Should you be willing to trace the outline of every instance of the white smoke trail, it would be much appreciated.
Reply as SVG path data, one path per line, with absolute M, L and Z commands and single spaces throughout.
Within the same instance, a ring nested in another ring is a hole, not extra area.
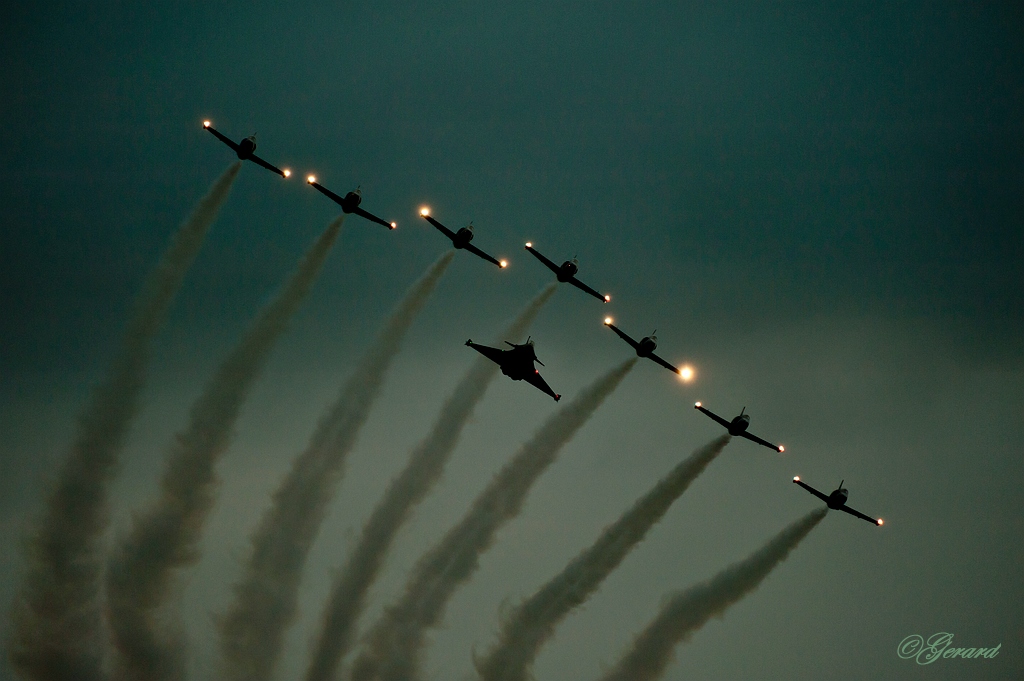
M 602 677 L 602 681 L 650 681 L 661 676 L 673 658 L 675 645 L 686 640 L 712 617 L 722 615 L 727 608 L 755 590 L 774 568 L 787 557 L 790 553 L 826 515 L 827 509 L 821 507 L 788 526 L 761 548 L 746 559 L 730 566 L 711 579 L 672 596 L 656 617 L 635 640 L 631 648 L 607 674 Z
M 329 681 L 334 679 L 338 665 L 351 647 L 357 620 L 363 609 L 367 592 L 376 578 L 395 536 L 414 508 L 426 495 L 439 478 L 466 424 L 498 370 L 497 364 L 480 355 L 447 400 L 428 436 L 416 446 L 405 469 L 391 482 L 383 498 L 377 505 L 363 529 L 360 541 L 334 584 L 325 609 L 321 631 L 305 678 L 309 681 Z M 499 339 L 518 343 L 533 320 L 557 289 L 557 284 L 552 284 L 541 291 L 502 334 Z
M 502 626 L 498 644 L 475 666 L 483 681 L 525 681 L 529 678 L 532 664 L 541 647 L 553 636 L 556 625 L 564 619 L 572 609 L 586 601 L 663 516 L 674 502 L 718 455 L 731 439 L 727 433 L 698 450 L 678 465 L 628 511 L 604 531 L 594 544 L 575 558 L 564 570 L 513 611 Z
M 612 392 L 638 360 L 632 358 L 598 379 L 568 404 L 553 415 L 480 494 L 460 523 L 448 532 L 444 538 L 419 560 L 399 602 L 387 610 L 368 635 L 364 648 L 353 664 L 353 681 L 407 681 L 418 676 L 421 650 L 427 630 L 438 623 L 448 602 L 458 588 L 472 576 L 478 565 L 479 556 L 492 544 L 497 531 L 518 515 L 533 483 L 553 463 L 561 449 Z
M 161 483 L 161 493 L 155 504 L 134 518 L 132 530 L 115 550 L 107 570 L 107 605 L 113 639 L 118 651 L 118 675 L 130 679 L 182 679 L 184 675 L 184 647 L 159 621 L 160 610 L 167 602 L 175 571 L 199 560 L 197 547 L 205 520 L 214 503 L 217 483 L 214 466 L 230 442 L 233 426 L 246 395 L 265 364 L 275 342 L 285 330 L 289 320 L 309 292 L 339 234 L 342 219 L 338 218 L 320 235 L 278 295 L 266 305 L 222 364 L 190 411 L 189 426 L 175 437 Z
M 95 681 L 103 678 L 104 640 L 99 602 L 102 538 L 109 522 L 108 493 L 131 422 L 136 414 L 154 336 L 163 324 L 172 301 L 240 171 L 241 162 L 233 163 L 216 181 L 178 231 L 143 286 L 121 340 L 121 346 L 103 382 L 94 389 L 80 416 L 71 448 L 48 499 L 43 516 L 27 543 L 27 568 L 25 580 L 14 606 L 12 636 L 8 646 L 11 664 L 21 677 L 41 681 Z
M 296 615 L 298 589 L 305 562 L 342 474 L 345 462 L 380 390 L 386 373 L 399 350 L 406 333 L 453 259 L 454 252 L 449 251 L 435 262 L 419 280 L 412 285 L 340 393 L 338 400 L 321 422 L 308 448 L 294 460 L 291 470 L 273 496 L 272 506 L 265 513 L 251 539 L 252 550 L 241 581 L 234 588 L 235 600 L 218 623 L 220 646 L 219 679 L 245 681 L 271 678 L 281 653 L 284 635 Z

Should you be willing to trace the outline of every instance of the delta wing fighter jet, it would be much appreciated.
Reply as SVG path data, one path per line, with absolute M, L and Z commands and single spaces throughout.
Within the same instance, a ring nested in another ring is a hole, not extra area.
M 538 370 L 534 367 L 535 363 L 545 366 L 537 359 L 533 342 L 528 338 L 527 343 L 517 344 L 505 341 L 512 349 L 504 350 L 474 343 L 471 339 L 466 341 L 466 345 L 472 348 L 481 354 L 499 365 L 503 374 L 516 381 L 524 380 L 550 396 L 556 401 L 560 400 L 561 395 L 555 393 L 541 376 Z

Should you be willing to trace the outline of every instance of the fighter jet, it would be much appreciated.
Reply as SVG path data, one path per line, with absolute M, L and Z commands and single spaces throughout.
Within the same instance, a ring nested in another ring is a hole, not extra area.
M 470 243 L 474 236 L 473 227 L 471 223 L 455 232 L 452 231 L 430 216 L 429 208 L 425 207 L 420 210 L 420 215 L 451 240 L 456 249 L 465 249 L 483 259 L 496 265 L 500 268 L 504 268 L 508 265 L 506 260 L 499 260 L 491 256 L 477 248 Z
M 254 154 L 256 147 L 255 134 L 242 140 L 239 144 L 234 142 L 211 126 L 211 122 L 207 120 L 203 122 L 203 127 L 234 151 L 240 160 L 250 160 L 267 169 L 280 175 L 286 179 L 292 174 L 289 169 L 280 169 L 270 164 Z
M 779 452 L 784 452 L 784 447 L 780 445 L 776 445 L 747 432 L 750 420 L 749 415 L 744 415 L 745 407 L 741 410 L 741 414 L 729 421 L 715 414 L 703 406 L 701 402 L 695 402 L 695 408 L 728 429 L 729 434 L 733 436 L 740 436 Z
M 318 183 L 315 176 L 309 175 L 306 181 L 317 190 L 332 200 L 339 205 L 344 213 L 349 214 L 354 213 L 366 219 L 391 229 L 395 229 L 398 225 L 394 222 L 388 222 L 358 207 L 362 200 L 360 188 L 347 193 L 343 198 Z
M 578 262 L 574 257 L 571 261 L 566 261 L 559 267 L 553 262 L 534 249 L 532 243 L 527 242 L 525 248 L 542 262 L 546 266 L 556 274 L 558 282 L 569 283 L 576 287 L 606 303 L 610 301 L 610 295 L 602 295 L 595 290 L 578 280 L 575 276 L 578 270 Z
M 657 339 L 653 332 L 651 336 L 645 337 L 638 342 L 613 325 L 611 316 L 604 320 L 605 324 L 619 336 L 635 349 L 636 353 L 639 357 L 647 357 L 685 379 L 687 374 L 653 353 L 657 346 Z
M 793 482 L 799 485 L 826 503 L 829 509 L 841 510 L 878 526 L 883 525 L 883 520 L 873 518 L 851 508 L 846 505 L 846 501 L 848 497 L 848 491 L 842 487 L 844 481 L 841 481 L 839 487 L 828 495 L 826 495 L 801 481 L 800 476 L 793 477 Z
M 554 393 L 534 366 L 534 362 L 543 366 L 542 362 L 537 359 L 533 343 L 529 338 L 525 344 L 516 344 L 505 341 L 512 349 L 504 350 L 474 343 L 471 339 L 466 341 L 466 345 L 472 348 L 500 366 L 502 373 L 516 381 L 524 380 L 550 396 L 556 401 L 560 400 L 561 395 Z

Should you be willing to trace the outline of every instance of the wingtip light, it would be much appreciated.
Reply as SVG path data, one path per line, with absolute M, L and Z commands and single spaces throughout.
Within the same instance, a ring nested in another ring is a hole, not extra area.
M 390 229 L 392 229 L 392 230 L 397 228 L 397 223 L 393 221 L 393 222 L 390 223 Z
M 781 453 L 785 452 L 785 448 L 783 445 L 779 445 L 778 447 L 778 451 Z
M 532 242 L 526 242 L 525 246 L 527 247 L 525 248 L 532 248 L 533 245 Z
M 702 402 L 698 401 L 696 401 L 694 406 L 699 409 L 702 405 Z
M 793 479 L 794 484 L 795 483 L 800 481 L 800 477 L 799 476 L 795 476 Z
M 607 325 L 611 325 L 613 321 L 614 320 L 610 317 L 606 317 L 604 320 L 604 324 Z
M 606 303 L 610 302 L 611 298 L 611 296 L 607 294 L 605 295 L 604 296 L 604 302 Z
M 430 215 L 430 211 L 429 207 L 424 206 L 419 211 L 421 216 L 426 217 Z
M 681 379 L 685 382 L 690 382 L 694 377 L 694 370 L 690 366 L 685 366 L 680 368 L 678 373 Z
M 209 128 L 211 125 L 211 121 L 207 120 L 204 120 L 203 123 L 203 127 L 205 128 Z
M 307 178 L 307 183 L 312 184 L 316 182 L 316 177 L 313 175 L 309 175 Z
M 287 168 L 283 170 L 283 175 L 285 178 L 289 178 L 291 176 L 292 172 L 291 170 Z
M 504 260 L 499 261 L 499 267 L 505 269 L 508 265 L 508 264 L 507 260 L 502 259 Z
M 884 525 L 884 523 L 883 519 L 879 518 L 876 522 L 878 526 L 880 526 Z

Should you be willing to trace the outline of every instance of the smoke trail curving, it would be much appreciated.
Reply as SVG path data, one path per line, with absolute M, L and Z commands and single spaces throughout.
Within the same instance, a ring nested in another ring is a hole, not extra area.
M 342 219 L 338 218 L 323 231 L 277 296 L 264 307 L 191 408 L 188 428 L 177 435 L 170 451 L 158 502 L 134 518 L 131 532 L 115 550 L 107 570 L 107 605 L 113 639 L 119 653 L 119 675 L 131 679 L 183 679 L 183 645 L 161 627 L 158 618 L 160 607 L 166 604 L 175 570 L 196 562 L 202 527 L 214 501 L 217 483 L 214 467 L 220 455 L 227 449 L 235 420 L 249 390 L 265 364 L 274 343 L 287 327 L 287 322 L 306 297 L 340 231 Z
M 271 678 L 280 656 L 285 632 L 295 617 L 298 589 L 305 561 L 343 472 L 345 461 L 382 385 L 385 374 L 400 349 L 405 334 L 453 259 L 454 252 L 450 251 L 435 262 L 419 280 L 412 285 L 386 325 L 379 333 L 328 413 L 321 420 L 308 448 L 294 460 L 291 470 L 274 494 L 271 507 L 265 513 L 251 539 L 252 550 L 241 581 L 234 586 L 235 598 L 227 613 L 218 622 L 220 645 L 219 678 L 252 681 Z
M 467 422 L 498 370 L 495 363 L 482 356 L 477 359 L 446 402 L 428 436 L 415 447 L 405 469 L 391 482 L 383 498 L 377 505 L 363 529 L 360 541 L 333 586 L 324 613 L 322 626 L 306 676 L 309 681 L 335 679 L 338 664 L 351 647 L 356 622 L 363 609 L 367 592 L 376 578 L 395 535 L 408 518 L 412 510 L 426 495 L 439 478 Z M 500 339 L 518 342 L 541 309 L 558 288 L 553 283 L 541 291 L 502 334 Z
M 553 636 L 555 627 L 574 608 L 585 602 L 637 544 L 641 542 L 652 527 L 724 448 L 731 438 L 727 433 L 699 449 L 678 465 L 616 522 L 607 528 L 593 545 L 575 558 L 564 570 L 513 611 L 503 624 L 498 644 L 481 660 L 476 662 L 477 673 L 486 681 L 526 681 L 529 677 L 532 664 L 541 647 Z
M 760 549 L 744 560 L 730 566 L 711 579 L 672 596 L 656 617 L 635 640 L 632 647 L 601 681 L 648 681 L 660 677 L 672 660 L 674 647 L 698 630 L 713 616 L 721 616 L 727 608 L 754 590 L 764 579 L 803 539 L 826 516 L 827 508 L 815 510 L 788 526 Z
M 458 588 L 472 576 L 478 565 L 479 556 L 492 544 L 497 530 L 517 516 L 532 485 L 555 459 L 561 449 L 613 391 L 638 360 L 632 358 L 601 377 L 550 418 L 533 437 L 499 473 L 477 498 L 465 516 L 444 538 L 419 560 L 399 602 L 387 610 L 368 635 L 365 646 L 353 665 L 353 680 L 407 681 L 418 676 L 419 658 L 427 629 L 438 623 L 448 602 Z
M 107 494 L 130 424 L 137 412 L 153 338 L 162 325 L 172 301 L 240 171 L 241 162 L 233 163 L 214 183 L 187 220 L 178 229 L 154 270 L 150 273 L 136 301 L 121 342 L 121 346 L 103 382 L 95 388 L 79 417 L 73 443 L 48 499 L 42 519 L 27 542 L 27 576 L 14 605 L 12 638 L 9 642 L 10 661 L 20 676 L 29 679 L 91 681 L 102 678 L 103 646 L 99 600 L 101 538 L 109 522 Z

